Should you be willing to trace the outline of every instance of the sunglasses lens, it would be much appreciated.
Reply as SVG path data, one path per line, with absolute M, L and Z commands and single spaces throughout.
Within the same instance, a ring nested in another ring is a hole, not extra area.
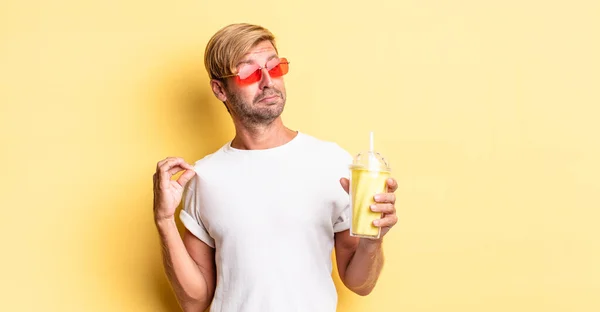
M 242 80 L 246 79 L 255 74 L 256 71 L 259 70 L 260 67 L 257 65 L 244 65 L 238 69 L 238 75 Z
M 278 62 L 273 68 L 269 69 L 269 75 L 272 77 L 280 77 L 286 74 L 288 74 L 287 73 L 289 69 L 287 59 L 283 58 L 282 57 Z
M 240 69 L 236 78 L 236 82 L 240 85 L 247 85 L 252 84 L 261 80 L 262 78 L 262 69 L 257 65 L 247 65 L 240 68 Z M 267 64 L 268 71 L 270 76 L 274 78 L 280 77 L 288 73 L 289 67 L 288 62 L 286 58 L 282 58 L 277 60 L 273 60 L 274 64 Z
M 242 68 L 236 78 L 237 83 L 241 84 L 242 85 L 246 85 L 254 83 L 260 80 L 262 76 L 262 72 L 259 66 L 253 66 L 246 66 Z

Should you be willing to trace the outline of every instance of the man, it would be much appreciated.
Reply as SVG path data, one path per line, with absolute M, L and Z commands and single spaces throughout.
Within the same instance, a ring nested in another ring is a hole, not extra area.
M 212 311 L 286 312 L 290 311 L 331 312 L 336 311 L 337 297 L 331 274 L 331 255 L 334 245 L 340 277 L 346 287 L 360 295 L 369 295 L 377 280 L 383 264 L 382 240 L 360 239 L 349 235 L 349 201 L 347 176 L 352 157 L 335 143 L 325 142 L 285 127 L 280 116 L 287 100 L 283 77 L 288 71 L 289 61 L 278 56 L 273 34 L 257 25 L 233 24 L 218 31 L 208 43 L 205 53 L 205 65 L 211 79 L 210 85 L 215 96 L 226 105 L 235 126 L 235 137 L 216 152 L 201 159 L 193 167 L 180 158 L 170 157 L 159 162 L 154 177 L 154 216 L 163 247 L 164 267 L 183 311 L 202 311 L 210 305 Z M 397 221 L 394 204 L 397 184 L 393 179 L 388 179 L 389 193 L 376 195 L 373 210 L 383 213 L 383 218 L 374 222 L 382 231 L 382 238 Z M 184 203 L 180 217 L 187 230 L 181 239 L 175 221 L 175 212 L 182 199 Z M 171 180 L 172 175 L 184 171 L 177 181 Z

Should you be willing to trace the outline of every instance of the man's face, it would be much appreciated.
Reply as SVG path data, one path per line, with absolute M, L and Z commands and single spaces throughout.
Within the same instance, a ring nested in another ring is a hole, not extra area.
M 274 120 L 281 115 L 286 101 L 286 95 L 283 77 L 278 77 L 274 78 L 269 75 L 268 70 L 264 68 L 268 64 L 277 63 L 278 57 L 274 48 L 269 41 L 263 41 L 249 51 L 238 63 L 236 69 L 239 71 L 247 66 L 257 65 L 263 68 L 261 71 L 262 77 L 257 81 L 252 83 L 246 84 L 239 83 L 239 80 L 234 77 L 227 78 L 225 90 L 227 101 L 233 114 L 240 118 L 243 123 L 260 124 L 269 124 Z

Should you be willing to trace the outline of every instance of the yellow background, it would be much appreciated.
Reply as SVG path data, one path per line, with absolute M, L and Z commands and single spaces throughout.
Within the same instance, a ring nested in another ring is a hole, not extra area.
M 400 222 L 385 239 L 386 266 L 374 293 L 361 298 L 340 287 L 339 311 L 599 311 L 600 275 L 600 135 L 600 1 L 450 1 L 428 0 L 386 1 L 96 1 L 7 1 L 0 3 L 1 222 L 0 311 L 177 311 L 177 306 L 163 272 L 157 235 L 152 220 L 152 176 L 157 160 L 176 154 L 191 163 L 218 148 L 233 136 L 233 128 L 224 106 L 212 96 L 202 61 L 204 47 L 211 35 L 226 24 L 243 21 L 264 25 L 277 35 L 280 53 L 292 62 L 286 81 L 289 98 L 283 118 L 289 127 L 339 144 L 354 154 L 367 147 L 369 129 L 376 132 L 376 148 L 389 159 L 400 185 L 398 205 Z

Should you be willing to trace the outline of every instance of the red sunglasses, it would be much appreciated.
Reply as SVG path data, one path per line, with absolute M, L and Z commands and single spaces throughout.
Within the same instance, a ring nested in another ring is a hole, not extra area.
M 218 78 L 222 78 L 235 77 L 236 82 L 240 85 L 248 85 L 259 81 L 262 79 L 263 69 L 267 69 L 268 73 L 271 78 L 275 78 L 280 77 L 288 73 L 289 69 L 289 61 L 285 58 L 276 58 L 268 61 L 264 67 L 262 67 L 257 64 L 248 64 L 242 65 L 239 69 L 237 74 L 234 74 L 220 77 Z

